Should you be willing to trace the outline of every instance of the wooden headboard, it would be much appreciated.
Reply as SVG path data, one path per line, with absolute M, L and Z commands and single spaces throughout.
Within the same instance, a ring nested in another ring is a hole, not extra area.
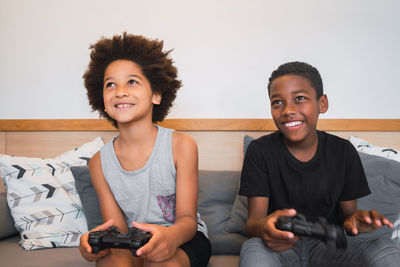
M 107 121 L 100 119 L 78 119 L 76 120 L 0 120 L 0 153 L 19 156 L 50 158 L 62 153 L 91 140 L 98 136 L 102 137 L 105 143 L 118 133 Z M 211 170 L 240 170 L 242 166 L 243 154 L 243 138 L 246 134 L 256 137 L 264 135 L 276 130 L 273 122 L 269 119 L 168 119 L 159 125 L 182 131 L 193 137 L 197 142 L 199 150 L 199 168 Z M 376 120 L 338 119 L 319 119 L 318 129 L 323 130 L 347 138 L 351 135 L 365 139 L 377 146 L 388 147 L 400 150 L 400 119 Z M 0 183 L 0 192 L 5 191 Z

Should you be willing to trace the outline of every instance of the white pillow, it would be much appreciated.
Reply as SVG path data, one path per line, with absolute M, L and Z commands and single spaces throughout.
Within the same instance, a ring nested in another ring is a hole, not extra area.
M 87 226 L 80 199 L 75 187 L 75 182 L 69 167 L 87 165 L 88 161 L 104 144 L 102 138 L 98 137 L 92 141 L 70 151 L 64 153 L 52 159 L 46 159 L 10 156 L 0 154 L 0 173 L 7 191 L 7 201 L 17 228 L 21 236 L 20 244 L 26 250 L 32 250 L 45 248 L 78 246 L 80 235 L 88 231 Z
M 357 151 L 372 155 L 374 155 L 382 157 L 400 162 L 400 151 L 394 149 L 375 146 L 367 141 L 360 138 L 354 136 L 350 136 L 349 140 L 354 146 L 357 150 Z

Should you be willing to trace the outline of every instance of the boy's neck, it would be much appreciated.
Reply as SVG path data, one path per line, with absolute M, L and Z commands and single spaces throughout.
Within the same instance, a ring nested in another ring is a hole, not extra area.
M 153 123 L 150 121 L 151 122 L 145 121 L 135 121 L 137 122 L 127 124 L 119 125 L 119 127 L 120 137 L 119 135 L 120 142 L 125 143 L 125 145 L 131 144 L 140 143 L 142 144 L 147 142 L 149 139 L 151 143 L 152 141 L 157 134 L 157 130 Z
M 298 160 L 302 162 L 307 162 L 311 160 L 315 155 L 317 151 L 318 143 L 318 136 L 316 131 L 312 136 L 306 140 L 302 142 L 291 142 L 284 137 L 283 136 L 283 140 L 284 144 L 290 153 Z
M 153 150 L 156 143 L 158 132 L 158 128 L 150 121 L 152 123 L 131 123 L 127 124 L 119 125 L 120 134 L 118 138 L 114 141 L 114 150 L 117 158 L 121 165 L 124 170 L 129 171 L 134 171 L 144 167 L 148 161 L 151 155 Z

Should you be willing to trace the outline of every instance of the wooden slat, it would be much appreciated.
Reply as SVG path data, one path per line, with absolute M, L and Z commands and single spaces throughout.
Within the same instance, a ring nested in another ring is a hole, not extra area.
M 86 132 L 74 131 L 70 132 L 60 131 L 45 131 L 41 132 L 37 131 L 32 131 L 28 132 L 7 132 L 7 145 L 6 154 L 17 156 L 47 158 L 52 158 L 62 153 L 72 149 L 90 141 L 99 136 L 102 137 L 104 142 L 108 142 L 113 136 L 117 135 L 117 132 L 110 132 L 112 131 L 104 132 L 105 131 L 97 132 L 96 131 L 90 132 Z
M 5 154 L 6 152 L 6 133 L 4 132 L 0 132 L 0 154 Z
M 107 120 L 101 119 L 22 119 L 20 120 L 0 120 L 0 131 L 115 131 L 115 129 Z
M 163 122 L 160 125 L 178 130 L 187 131 L 244 131 L 248 130 L 253 131 L 272 131 L 277 129 L 271 119 L 168 119 Z
M 326 131 L 400 131 L 400 119 L 320 119 L 318 125 L 318 129 Z
M 51 119 L 47 120 L 39 119 L 31 119 L 27 120 L 0 120 L 0 131 L 115 131 L 115 129 L 108 121 L 101 119 Z M 165 119 L 160 125 L 178 130 L 187 131 L 275 131 L 276 127 L 271 119 Z M 320 119 L 318 125 L 318 129 L 326 131 L 400 131 L 400 119 Z

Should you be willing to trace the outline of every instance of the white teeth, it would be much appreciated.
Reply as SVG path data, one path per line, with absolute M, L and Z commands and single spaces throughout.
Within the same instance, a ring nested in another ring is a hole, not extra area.
M 295 122 L 291 122 L 285 123 L 286 128 L 287 127 L 292 127 L 302 124 L 302 121 L 293 121 Z
M 133 104 L 117 104 L 116 107 L 119 108 L 125 108 L 133 106 Z

